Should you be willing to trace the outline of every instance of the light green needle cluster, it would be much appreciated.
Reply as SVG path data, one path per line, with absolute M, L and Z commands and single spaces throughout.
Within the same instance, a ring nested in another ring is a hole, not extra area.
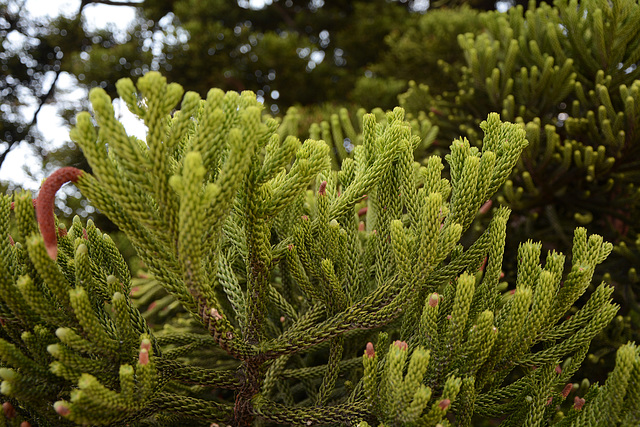
M 515 283 L 500 283 L 509 209 L 498 206 L 484 231 L 460 244 L 481 207 L 504 184 L 527 144 L 525 126 L 504 122 L 493 113 L 479 127 L 485 132 L 481 150 L 462 138 L 452 142 L 447 178 L 441 157 L 433 156 L 418 164 L 413 154 L 426 138 L 404 115 L 404 109 L 362 115 L 358 131 L 341 111 L 328 126 L 309 130 L 314 137 L 349 138 L 354 146 L 349 156 L 337 156 L 323 140 L 298 140 L 295 109 L 280 122 L 264 114 L 254 94 L 211 90 L 203 100 L 151 71 L 136 83 L 123 79 L 116 86 L 122 99 L 149 129 L 145 142 L 127 135 L 115 117 L 110 98 L 99 88 L 90 93 L 94 115 L 80 114 L 71 137 L 84 151 L 93 172 L 80 174 L 76 184 L 85 197 L 127 234 L 150 274 L 132 280 L 111 239 L 102 235 L 93 224 L 75 219 L 69 230 L 58 228 L 58 258 L 52 261 L 37 230 L 30 194 L 16 195 L 14 209 L 20 242 L 11 244 L 8 222 L 0 223 L 0 364 L 1 390 L 25 418 L 40 425 L 314 425 L 469 426 L 482 417 L 504 417 L 513 425 L 537 425 L 553 416 L 561 423 L 587 422 L 607 405 L 610 420 L 636 420 L 635 399 L 639 398 L 637 351 L 631 344 L 620 352 L 617 370 L 603 388 L 592 387 L 581 414 L 563 413 L 546 402 L 558 398 L 586 355 L 590 341 L 608 324 L 617 311 L 608 285 L 601 284 L 579 311 L 569 311 L 591 283 L 595 268 L 613 249 L 598 236 L 576 229 L 570 270 L 564 275 L 564 255 L 551 251 L 543 262 L 540 243 L 525 242 L 520 249 Z M 0 216 L 10 218 L 10 197 L 0 198 Z
M 460 378 L 451 377 L 446 383 L 441 396 L 428 408 L 427 404 L 432 400 L 432 389 L 422 383 L 430 361 L 430 352 L 419 346 L 412 351 L 410 358 L 407 343 L 400 341 L 396 341 L 390 345 L 382 372 L 378 372 L 378 365 L 376 356 L 372 354 L 373 347 L 367 349 L 363 357 L 365 369 L 363 380 L 367 391 L 369 406 L 381 412 L 380 419 L 387 425 L 419 426 L 435 425 L 446 415 L 451 402 L 455 399 L 460 387 Z
M 337 113 L 331 113 L 319 123 L 312 123 L 309 129 L 309 134 L 311 138 L 324 140 L 331 149 L 332 167 L 338 170 L 344 170 L 345 164 L 354 159 L 357 154 L 356 147 L 363 144 L 367 134 L 365 118 L 367 111 L 363 108 L 357 109 L 351 118 L 347 108 L 340 108 Z M 423 157 L 427 150 L 434 142 L 438 133 L 438 126 L 434 126 L 423 114 L 418 117 L 405 120 L 412 130 L 412 134 L 416 136 L 411 143 L 417 158 Z M 371 113 L 377 122 L 383 122 L 387 120 L 386 113 L 380 108 L 374 108 Z M 287 116 L 292 118 L 282 123 L 293 123 L 293 118 L 299 119 L 299 112 L 293 107 L 287 111 Z M 291 134 L 296 135 L 298 131 L 296 127 L 285 127 Z
M 128 419 L 139 407 L 118 396 L 113 375 L 120 367 L 135 362 L 141 337 L 149 331 L 148 326 L 129 298 L 129 275 L 126 264 L 110 239 L 100 234 L 91 221 L 85 228 L 77 217 L 69 230 L 60 227 L 58 231 L 58 256 L 56 262 L 49 257 L 40 236 L 33 230 L 36 225 L 30 193 L 22 193 L 15 196 L 15 211 L 17 227 L 25 237 L 25 243 L 9 244 L 9 223 L 3 223 L 3 238 L 7 243 L 2 252 L 1 269 L 5 272 L 2 293 L 2 335 L 0 339 L 2 391 L 7 398 L 20 403 L 21 410 L 38 415 L 30 420 L 41 425 L 68 425 L 55 410 L 69 407 L 65 399 L 70 399 L 72 408 L 79 408 L 71 419 L 79 423 L 93 422 L 98 417 L 111 422 Z M 2 196 L 0 209 L 9 214 L 11 205 L 10 197 Z M 120 411 L 111 414 L 107 408 L 120 398 Z M 71 391 L 70 384 L 77 384 L 78 390 Z M 149 395 L 158 385 L 154 384 Z

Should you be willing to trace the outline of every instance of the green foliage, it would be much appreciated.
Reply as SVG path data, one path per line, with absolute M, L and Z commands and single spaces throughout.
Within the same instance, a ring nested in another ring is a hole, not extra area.
M 363 119 L 367 112 L 364 108 L 359 108 L 354 112 L 344 107 L 339 108 L 323 107 L 291 107 L 287 112 L 278 131 L 279 135 L 284 136 L 308 137 L 312 139 L 321 139 L 328 145 L 333 170 L 339 170 L 346 159 L 354 159 L 357 146 L 362 145 L 364 136 Z M 432 124 L 422 113 L 418 118 L 407 120 L 411 127 L 412 133 L 420 138 L 414 141 L 413 151 L 416 158 L 426 157 L 438 132 L 438 128 Z M 374 108 L 370 112 L 379 123 L 384 123 L 388 120 L 386 113 L 380 108 Z
M 550 421 L 573 425 L 594 425 L 603 413 L 612 424 L 628 425 L 638 422 L 640 354 L 632 343 L 619 349 L 617 366 L 603 387 L 592 386 L 577 410 L 565 411 L 566 385 L 586 355 L 590 341 L 612 320 L 618 308 L 610 299 L 612 288 L 602 283 L 579 311 L 567 318 L 566 313 L 590 285 L 595 269 L 614 247 L 581 227 L 575 231 L 570 269 L 564 274 L 564 255 L 550 250 L 543 263 L 540 243 L 525 242 L 518 251 L 517 280 L 508 292 L 500 282 L 508 209 L 497 209 L 485 231 L 468 247 L 458 243 L 480 207 L 508 177 L 527 143 L 525 129 L 491 114 L 480 124 L 484 137 L 481 151 L 464 139 L 455 140 L 447 157 L 451 180 L 442 178 L 443 160 L 435 155 L 422 165 L 414 161 L 413 151 L 421 142 L 399 107 L 378 120 L 374 114 L 363 114 L 361 141 L 334 172 L 327 144 L 316 139 L 301 142 L 290 134 L 292 116 L 281 124 L 263 114 L 254 94 L 210 90 L 205 101 L 152 71 L 134 84 L 125 78 L 116 84 L 122 98 L 150 129 L 145 142 L 126 135 L 103 89 L 91 91 L 95 123 L 87 112 L 79 115 L 71 137 L 83 149 L 94 173 L 80 173 L 75 186 L 127 234 L 153 277 L 132 290 L 128 269 L 111 242 L 90 223 L 83 227 L 77 219 L 67 233 L 58 230 L 58 259 L 50 260 L 38 231 L 29 194 L 16 195 L 15 215 L 20 237 L 14 245 L 9 237 L 10 197 L 0 203 L 1 275 L 0 389 L 19 418 L 40 425 L 208 425 L 215 423 L 274 425 L 299 424 L 469 425 L 479 419 L 506 416 L 505 425 L 537 425 Z M 139 307 L 160 296 L 158 284 L 168 293 L 145 316 L 164 323 L 150 327 L 128 296 L 133 291 Z M 362 222 L 356 212 L 365 206 Z M 181 109 L 170 115 L 181 98 Z
M 413 16 L 405 21 L 402 26 L 390 32 L 385 38 L 386 49 L 382 51 L 378 59 L 370 61 L 367 74 L 358 78 L 352 96 L 353 100 L 366 108 L 382 107 L 391 108 L 397 104 L 397 96 L 408 89 L 410 82 L 436 86 L 440 91 L 449 90 L 456 90 L 456 81 L 445 77 L 440 69 L 446 63 L 446 69 L 456 69 L 462 66 L 464 61 L 462 50 L 455 39 L 458 34 L 469 33 L 480 33 L 482 27 L 478 11 L 466 7 L 453 9 L 436 9 L 419 16 Z
M 625 315 L 634 309 L 633 317 L 638 319 L 637 286 L 633 277 L 639 255 L 634 240 L 639 228 L 640 184 L 637 173 L 640 142 L 640 67 L 640 30 L 636 24 L 640 16 L 640 7 L 636 1 L 624 0 L 607 3 L 591 1 L 578 2 L 557 0 L 552 7 L 543 3 L 524 12 L 517 6 L 506 13 L 488 12 L 480 14 L 478 18 L 485 30 L 479 34 L 469 33 L 457 35 L 465 63 L 463 67 L 456 67 L 455 62 L 441 67 L 455 85 L 455 90 L 413 83 L 408 91 L 400 97 L 400 103 L 411 114 L 426 112 L 430 121 L 439 128 L 439 137 L 447 139 L 463 134 L 476 146 L 482 143 L 476 126 L 490 111 L 500 111 L 504 119 L 523 124 L 530 142 L 516 168 L 517 172 L 505 185 L 496 200 L 511 207 L 517 217 L 518 231 L 508 243 L 510 250 L 523 239 L 533 237 L 554 248 L 568 248 L 575 225 L 581 225 L 617 244 L 616 256 L 602 269 L 618 289 L 616 299 L 622 303 Z
M 77 400 L 92 403 L 114 393 L 105 387 L 117 387 L 117 369 L 130 369 L 133 375 L 141 339 L 148 331 L 147 325 L 128 297 L 130 277 L 127 266 L 108 236 L 100 234 L 90 221 L 85 228 L 77 220 L 65 234 L 60 228 L 58 262 L 51 260 L 46 251 L 41 237 L 36 233 L 34 213 L 30 193 L 23 193 L 15 197 L 15 212 L 22 243 L 11 244 L 8 229 L 11 198 L 4 195 L 1 201 L 3 250 L 2 255 L 2 329 L 0 342 L 2 393 L 10 398 L 20 416 L 37 425 L 70 425 L 56 415 L 52 405 L 56 397 L 69 398 L 71 392 Z M 132 414 L 120 403 L 118 419 L 125 419 Z M 105 415 L 105 406 L 101 414 L 105 420 L 112 420 L 114 415 Z M 79 390 L 72 391 L 71 384 L 80 384 Z M 87 415 L 78 414 L 78 420 L 82 420 Z M 105 405 L 116 404 L 105 401 Z

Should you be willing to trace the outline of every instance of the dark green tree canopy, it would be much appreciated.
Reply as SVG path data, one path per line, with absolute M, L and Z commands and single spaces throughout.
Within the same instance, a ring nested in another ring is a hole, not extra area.
M 66 11 L 54 19 L 34 19 L 25 8 L 25 1 L 3 0 L 0 4 L 0 61 L 2 69 L 0 92 L 6 102 L 0 114 L 1 164 L 8 152 L 20 142 L 46 141 L 48 137 L 36 133 L 37 115 L 43 105 L 56 102 L 61 88 L 57 83 L 61 73 L 67 73 L 82 88 L 101 86 L 115 97 L 114 82 L 123 77 L 139 77 L 150 70 L 160 70 L 172 80 L 204 96 L 209 87 L 219 87 L 225 90 L 252 90 L 270 107 L 272 113 L 283 112 L 293 104 L 309 105 L 327 102 L 393 108 L 396 95 L 406 90 L 407 76 L 419 67 L 425 75 L 424 60 L 412 55 L 415 64 L 407 68 L 405 57 L 396 64 L 393 52 L 398 41 L 408 34 L 405 30 L 426 25 L 419 22 L 427 9 L 458 7 L 456 1 L 427 2 L 412 0 L 337 1 L 301 0 L 271 1 L 257 7 L 249 1 L 193 0 L 157 0 L 143 1 L 82 0 L 77 10 Z M 137 16 L 125 35 L 114 29 L 89 29 L 83 15 L 83 10 L 97 4 L 136 9 Z M 86 105 L 60 105 L 60 114 L 69 121 Z M 458 55 L 454 37 L 445 37 L 440 49 Z M 496 2 L 480 0 L 471 3 L 472 7 L 485 10 L 495 8 Z M 372 91 L 380 94 L 381 103 L 371 98 Z M 383 75 L 382 80 L 369 81 L 368 77 Z

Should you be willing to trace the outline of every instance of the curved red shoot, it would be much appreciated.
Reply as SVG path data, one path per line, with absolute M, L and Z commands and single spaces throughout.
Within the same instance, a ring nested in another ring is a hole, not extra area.
M 65 167 L 55 171 L 44 181 L 40 190 L 35 204 L 36 208 L 36 215 L 40 231 L 43 237 L 46 250 L 48 254 L 52 259 L 56 259 L 57 253 L 57 243 L 54 214 L 54 207 L 55 195 L 62 185 L 68 182 L 77 182 L 84 172 L 82 170 L 72 167 Z

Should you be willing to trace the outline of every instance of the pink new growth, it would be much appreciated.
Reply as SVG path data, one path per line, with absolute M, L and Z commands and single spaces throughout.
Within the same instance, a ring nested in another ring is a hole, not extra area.
M 560 366 L 558 365 L 556 365 L 555 370 L 555 371 L 557 374 L 561 374 L 562 372 L 562 370 Z
M 375 353 L 373 344 L 370 342 L 368 342 L 366 346 L 366 348 L 365 353 L 367 357 L 372 358 L 375 356 Z
M 449 399 L 443 399 L 439 404 L 440 409 L 444 411 L 445 410 L 449 407 L 451 402 L 450 401 Z
M 319 187 L 318 191 L 318 195 L 323 196 L 327 195 L 326 194 L 326 191 L 327 181 L 322 181 Z
M 7 418 L 11 418 L 15 417 L 16 413 L 15 409 L 11 403 L 9 402 L 4 402 L 2 405 L 3 411 L 5 415 Z
M 66 402 L 58 401 L 54 403 L 54 408 L 57 413 L 62 416 L 66 416 L 70 414 L 70 410 L 68 406 L 67 407 Z
M 401 350 L 406 350 L 408 349 L 408 345 L 406 342 L 398 340 L 396 340 L 395 342 L 394 340 L 394 345 L 400 349 Z
M 561 393 L 564 399 L 565 398 L 566 398 L 572 390 L 573 388 L 573 384 L 571 383 L 567 383 L 569 384 L 566 384 Z
M 433 308 L 434 308 L 438 305 L 439 301 L 439 296 L 437 293 L 433 293 L 429 298 L 428 305 Z
M 361 221 L 359 224 L 358 229 L 360 231 L 365 231 L 366 225 L 365 227 L 365 223 Z
M 70 167 L 64 167 L 56 171 L 47 178 L 42 185 L 35 205 L 36 209 L 36 215 L 39 225 L 40 231 L 43 237 L 45 247 L 50 258 L 55 259 L 57 255 L 57 243 L 54 214 L 53 210 L 54 208 L 55 195 L 62 185 L 68 182 L 77 182 L 84 172 L 76 168 Z
M 212 308 L 210 312 L 211 317 L 212 317 L 217 320 L 221 320 L 223 318 L 220 314 L 217 309 L 213 308 Z
M 578 396 L 575 396 L 574 401 L 574 406 L 573 406 L 575 410 L 581 410 L 583 407 L 585 403 L 585 399 Z
M 488 256 L 484 256 L 486 257 L 484 258 L 482 266 L 480 267 L 480 271 L 484 271 L 488 261 Z
M 147 365 L 149 362 L 149 354 L 147 350 L 147 349 L 142 348 L 139 353 L 139 364 L 142 365 Z
M 479 212 L 479 213 L 484 214 L 488 213 L 492 206 L 492 201 L 493 200 L 489 199 L 480 207 Z
M 364 206 L 366 207 L 361 208 L 358 212 L 359 213 L 357 213 L 359 217 L 367 214 L 368 208 L 368 207 Z
M 141 341 L 141 345 L 140 348 L 145 350 L 149 351 L 151 347 L 151 343 L 150 340 L 146 339 L 144 339 Z

